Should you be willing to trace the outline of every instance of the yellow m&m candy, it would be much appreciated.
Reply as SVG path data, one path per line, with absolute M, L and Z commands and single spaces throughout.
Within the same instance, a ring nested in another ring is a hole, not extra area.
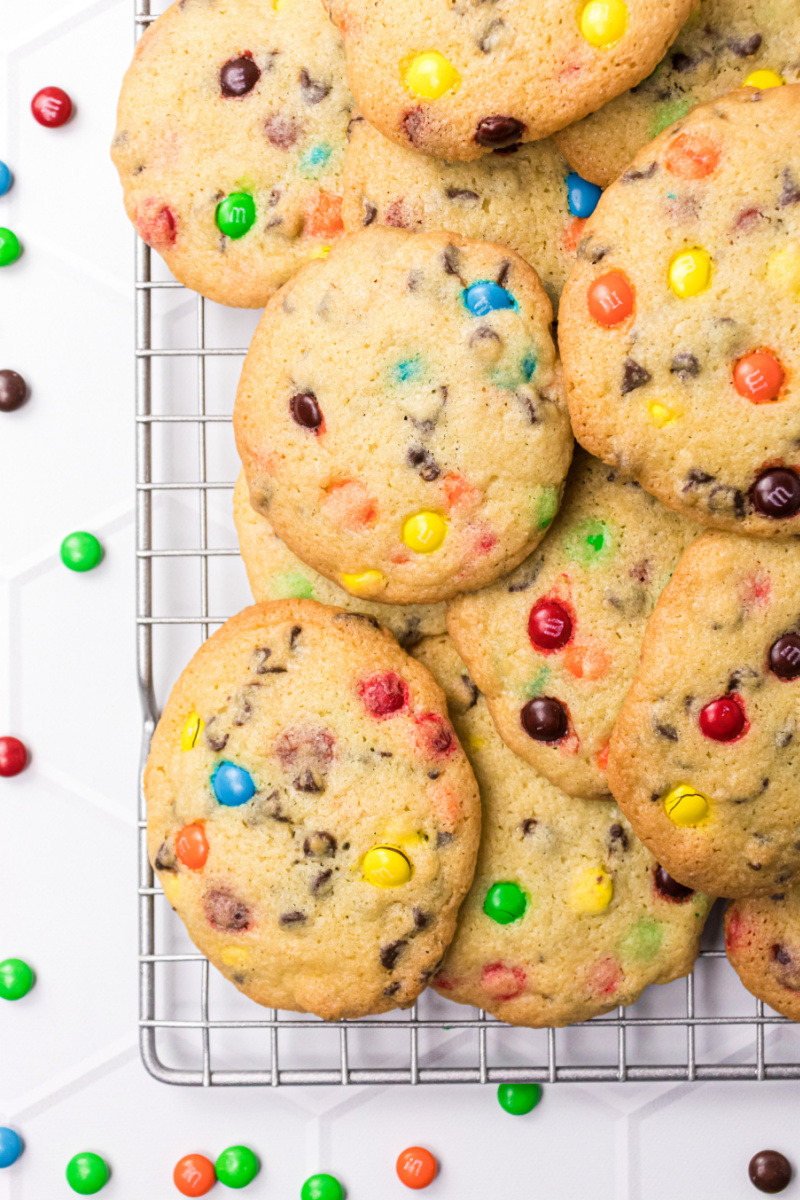
M 628 23 L 628 9 L 623 0 L 592 0 L 583 7 L 580 18 L 580 29 L 583 36 L 593 45 L 600 48 L 607 48 L 619 40 L 626 31 Z
M 188 716 L 183 728 L 181 735 L 181 748 L 182 752 L 187 752 L 194 748 L 204 728 L 204 723 L 199 716 L 197 712 L 193 710 Z
M 374 886 L 384 888 L 389 888 L 401 886 L 409 882 L 413 873 L 411 864 L 404 854 L 392 847 L 380 846 L 372 849 L 365 855 L 362 868 L 365 880 Z
M 759 89 L 764 90 L 785 85 L 786 81 L 781 75 L 774 71 L 767 69 L 761 69 L 750 74 L 745 81 L 745 85 Z
M 792 242 L 772 254 L 768 260 L 766 276 L 769 285 L 778 290 L 800 296 L 800 242 Z
M 675 825 L 682 826 L 690 826 L 698 824 L 707 817 L 709 809 L 709 802 L 706 797 L 688 784 L 678 784 L 669 789 L 665 796 L 663 802 L 666 814 Z
M 678 415 L 675 411 L 664 405 L 657 402 L 652 402 L 648 407 L 648 415 L 653 424 L 660 428 L 662 428 L 676 420 Z
M 701 248 L 693 248 L 676 253 L 670 261 L 668 273 L 668 282 L 674 294 L 680 298 L 691 298 L 705 291 L 710 286 L 712 271 L 712 260 L 708 252 Z
M 247 966 L 251 956 L 249 952 L 245 949 L 237 947 L 224 947 L 220 954 L 220 958 L 223 964 L 232 968 L 242 968 Z
M 569 894 L 569 903 L 573 910 L 579 913 L 594 915 L 604 912 L 613 899 L 614 891 L 612 879 L 601 867 L 583 869 L 573 880 Z
M 411 549 L 419 553 L 431 553 L 438 549 L 444 541 L 447 533 L 447 522 L 441 514 L 433 511 L 424 510 L 407 519 L 403 526 L 403 542 Z
M 386 581 L 385 575 L 377 570 L 368 570 L 360 573 L 343 574 L 341 578 L 343 584 L 349 591 L 364 595 L 373 594 L 382 588 Z
M 403 72 L 403 81 L 406 88 L 419 97 L 432 100 L 439 99 L 448 92 L 454 90 L 460 84 L 461 78 L 455 67 L 438 51 L 428 51 L 413 58 Z

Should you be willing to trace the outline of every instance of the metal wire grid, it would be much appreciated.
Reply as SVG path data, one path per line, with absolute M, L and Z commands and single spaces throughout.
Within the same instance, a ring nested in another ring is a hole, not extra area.
M 177 927 L 146 856 L 146 804 L 140 787 L 139 837 L 140 971 L 140 1045 L 145 1068 L 160 1081 L 193 1086 L 316 1084 L 383 1084 L 764 1079 L 800 1078 L 800 1030 L 744 994 L 718 945 L 704 948 L 694 975 L 667 988 L 650 988 L 638 1005 L 566 1030 L 532 1031 L 508 1028 L 483 1012 L 463 1008 L 426 992 L 416 1007 L 395 1016 L 331 1023 L 249 1006 L 242 1017 L 231 1001 L 242 999 L 227 985 L 215 995 L 217 977 L 201 953 L 171 947 Z M 242 358 L 246 349 L 206 345 L 207 304 L 170 279 L 152 279 L 150 249 L 136 242 L 137 657 L 144 716 L 141 763 L 143 767 L 158 714 L 154 676 L 154 633 L 159 628 L 172 638 L 176 627 L 196 627 L 202 640 L 229 615 L 209 613 L 209 567 L 216 560 L 239 560 L 236 547 L 209 546 L 209 501 L 215 491 L 232 492 L 233 484 L 208 478 L 208 447 L 215 426 L 230 425 L 229 415 L 207 411 L 207 365 L 211 359 Z M 153 347 L 154 299 L 175 290 L 195 305 L 195 338 L 192 347 Z M 183 358 L 195 363 L 194 412 L 158 411 L 153 374 L 167 362 Z M 198 576 L 190 592 L 184 579 L 183 591 L 193 610 L 184 615 L 154 613 L 154 586 L 166 562 L 178 559 L 194 566 Z M 174 492 L 196 504 L 194 546 L 181 518 L 181 546 L 154 547 L 154 506 Z M 159 437 L 178 426 L 192 427 L 196 436 L 196 478 L 172 478 L 170 468 L 153 470 Z M 217 1038 L 240 1037 L 247 1066 L 233 1065 L 231 1046 L 211 1054 Z M 152 21 L 150 0 L 134 0 L 137 35 Z M 199 974 L 199 987 L 187 978 L 186 970 Z

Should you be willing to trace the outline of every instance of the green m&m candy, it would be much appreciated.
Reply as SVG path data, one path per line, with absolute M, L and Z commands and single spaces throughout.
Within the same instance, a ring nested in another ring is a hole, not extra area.
M 22 252 L 22 248 L 18 238 L 10 229 L 4 227 L 0 227 L 0 267 L 10 265 L 19 259 Z
M 218 206 L 216 214 L 216 219 L 218 227 L 223 234 L 229 238 L 235 240 L 244 236 L 254 224 L 256 219 L 256 207 L 254 199 L 250 194 L 242 192 L 236 192 L 228 195 Z
M 311 1176 L 304 1183 L 301 1190 L 301 1200 L 343 1200 L 344 1196 L 343 1188 L 336 1178 L 328 1174 L 323 1173 Z
M 251 1183 L 258 1173 L 259 1169 L 259 1162 L 253 1151 L 244 1145 L 237 1145 L 228 1148 L 221 1153 L 217 1159 L 215 1165 L 217 1180 L 229 1188 L 242 1188 Z
M 93 1195 L 102 1189 L 108 1181 L 109 1175 L 107 1164 L 99 1155 L 89 1152 L 82 1152 L 74 1156 L 69 1162 L 66 1169 L 66 1176 L 69 1186 L 80 1195 Z
M 28 994 L 34 985 L 35 979 L 34 973 L 30 966 L 22 960 L 15 958 L 10 958 L 0 962 L 0 998 L 11 1001 L 19 1000 Z
M 63 564 L 71 570 L 79 572 L 86 572 L 98 566 L 103 556 L 102 546 L 96 537 L 89 533 L 80 531 L 68 535 L 63 541 L 60 548 L 60 554 Z
M 504 1110 L 513 1115 L 525 1115 L 533 1110 L 541 1099 L 541 1087 L 537 1084 L 519 1083 L 499 1084 L 497 1096 L 498 1101 Z
M 519 919 L 524 915 L 528 903 L 526 895 L 516 883 L 504 881 L 493 884 L 486 896 L 483 907 L 484 914 L 503 926 Z

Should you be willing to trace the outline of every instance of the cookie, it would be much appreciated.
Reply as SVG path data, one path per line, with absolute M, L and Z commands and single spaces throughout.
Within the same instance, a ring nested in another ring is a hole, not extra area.
M 785 887 L 800 870 L 800 766 L 797 755 L 800 684 L 800 612 L 797 583 L 800 573 L 800 547 L 794 542 L 767 542 L 707 531 L 688 548 L 658 602 L 643 639 L 641 663 L 612 734 L 608 766 L 610 789 L 638 834 L 674 878 L 715 895 L 734 897 L 770 894 Z
M 768 897 L 736 900 L 728 908 L 725 919 L 725 942 L 727 956 L 747 990 L 778 1012 L 794 1021 L 800 1021 L 800 895 L 796 890 L 776 893 Z
M 666 505 L 705 525 L 765 538 L 800 534 L 800 406 L 797 310 L 800 288 L 800 84 L 759 91 L 746 88 L 695 110 L 641 151 L 625 174 L 605 192 L 589 222 L 559 309 L 559 335 L 575 437 L 594 455 L 627 471 Z
M 561 149 L 577 172 L 588 180 L 605 187 L 623 173 L 640 149 L 695 106 L 749 83 L 768 86 L 800 81 L 800 9 L 795 0 L 771 0 L 767 5 L 748 0 L 701 0 L 661 63 L 648 78 L 589 116 L 555 135 Z
M 235 485 L 233 513 L 240 549 L 255 602 L 294 598 L 313 599 L 325 604 L 373 617 L 390 630 L 403 648 L 408 648 L 425 636 L 444 633 L 446 629 L 444 604 L 399 607 L 360 600 L 309 567 L 294 555 L 274 532 L 268 519 L 254 510 L 250 504 L 246 480 L 242 470 Z
M 495 0 L 490 6 L 475 0 L 395 0 L 388 21 L 386 9 L 372 0 L 323 0 L 344 38 L 349 82 L 363 115 L 386 137 L 436 158 L 467 160 L 545 137 L 590 113 L 644 78 L 659 62 L 691 10 L 693 0 L 594 0 L 567 7 L 560 0 L 543 0 L 523 4 L 510 0 Z
M 199 950 L 246 995 L 268 1007 L 315 1013 L 327 1020 L 359 1016 L 409 1006 L 429 981 L 452 935 L 458 907 L 472 880 L 480 825 L 479 799 L 473 774 L 449 722 L 443 694 L 425 669 L 408 657 L 374 619 L 301 599 L 252 606 L 231 619 L 203 645 L 175 685 L 156 731 L 145 775 L 149 857 L 167 896 Z
M 126 210 L 141 238 L 160 254 L 177 280 L 210 299 L 232 306 L 258 307 L 303 264 L 341 234 L 341 178 L 352 99 L 346 84 L 341 40 L 317 0 L 295 0 L 277 5 L 268 0 L 180 0 L 154 21 L 142 37 L 122 86 L 112 156 L 122 183 Z
M 432 984 L 443 997 L 482 1009 L 511 1024 L 539 1027 L 571 1024 L 636 1001 L 646 985 L 669 982 L 690 972 L 697 955 L 702 929 L 711 904 L 707 897 L 676 884 L 635 837 L 614 802 L 570 799 L 506 747 L 496 733 L 484 698 L 478 692 L 448 638 L 424 639 L 414 651 L 445 688 L 452 719 L 475 770 L 481 792 L 484 820 L 475 881 L 459 913 L 456 935 Z
M 234 426 L 252 503 L 296 555 L 355 596 L 392 604 L 430 604 L 484 585 L 517 565 L 542 538 L 557 509 L 572 450 L 572 437 L 561 387 L 560 369 L 550 332 L 551 306 L 534 271 L 510 249 L 437 232 L 419 234 L 377 226 L 339 240 L 326 259 L 309 264 L 268 303 L 246 357 L 235 406 Z
M 521 146 L 514 155 L 488 157 L 469 163 L 444 161 L 422 156 L 383 137 L 361 117 L 352 120 L 344 170 L 343 218 L 346 232 L 356 232 L 362 227 L 378 224 L 413 230 L 443 229 L 471 238 L 501 243 L 516 251 L 537 271 L 554 308 L 574 261 L 585 221 L 599 198 L 599 189 L 583 183 L 571 188 L 567 181 L 571 169 L 550 138 Z
M 569 795 L 594 798 L 610 795 L 606 769 L 609 739 L 622 703 L 636 672 L 644 629 L 657 599 L 687 544 L 699 532 L 696 526 L 662 507 L 630 478 L 579 451 L 570 473 L 562 507 L 542 546 L 511 575 L 476 593 L 457 597 L 447 605 L 447 626 L 471 675 L 484 694 L 498 732 L 508 746 Z

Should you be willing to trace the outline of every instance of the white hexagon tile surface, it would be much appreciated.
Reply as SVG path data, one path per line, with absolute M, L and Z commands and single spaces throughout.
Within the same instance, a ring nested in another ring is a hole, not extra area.
M 264 1168 L 245 1196 L 295 1200 L 307 1175 L 325 1169 L 341 1178 L 350 1200 L 409 1195 L 394 1175 L 394 1158 L 406 1145 L 426 1144 L 442 1163 L 430 1200 L 464 1200 L 500 1196 L 573 1200 L 590 1195 L 615 1200 L 744 1200 L 754 1194 L 745 1171 L 751 1153 L 770 1145 L 800 1162 L 796 1083 L 553 1084 L 529 1117 L 513 1118 L 499 1109 L 492 1086 L 211 1089 L 169 1087 L 150 1078 L 139 1061 L 137 1042 L 136 780 L 141 718 L 135 679 L 134 605 L 133 242 L 108 154 L 118 86 L 132 49 L 132 0 L 1 0 L 0 13 L 0 156 L 16 174 L 12 191 L 0 200 L 0 223 L 18 231 L 26 250 L 20 262 L 0 272 L 0 366 L 17 368 L 33 386 L 29 405 L 0 419 L 0 611 L 3 675 L 0 691 L 0 729 L 23 737 L 34 759 L 22 777 L 0 781 L 0 957 L 27 957 L 38 972 L 36 988 L 18 1004 L 0 1002 L 0 1122 L 20 1129 L 27 1147 L 17 1165 L 0 1172 L 0 1200 L 55 1200 L 71 1195 L 63 1171 L 69 1156 L 86 1148 L 102 1153 L 112 1167 L 107 1200 L 164 1200 L 177 1194 L 170 1178 L 175 1161 L 190 1150 L 214 1156 L 226 1145 L 243 1141 L 256 1149 Z M 183 293 L 163 293 L 156 303 L 157 332 L 166 344 L 189 345 L 195 335 L 196 303 Z M 92 529 L 105 544 L 105 560 L 91 575 L 72 575 L 57 560 L 64 533 Z M 41 129 L 27 107 L 36 89 L 52 84 L 64 87 L 77 103 L 77 116 L 62 130 Z M 211 563 L 209 611 L 231 611 L 248 600 L 242 565 L 230 558 Z M 198 584 L 194 564 L 173 563 L 159 574 L 155 601 L 162 611 L 187 612 Z M 738 1062 L 752 1057 L 752 1028 L 698 1032 L 698 1057 Z M 177 478 L 195 462 L 196 432 L 165 430 L 156 450 L 156 467 Z M 173 360 L 159 378 L 160 404 L 190 412 L 196 379 L 194 364 Z M 162 546 L 176 545 L 198 518 L 189 501 L 171 496 L 157 507 L 155 535 Z M 637 1032 L 629 1037 L 635 1059 L 683 1061 L 685 1031 Z M 532 1060 L 541 1054 L 547 1035 L 497 1030 L 489 1048 L 497 1063 Z M 245 345 L 257 316 L 207 307 L 207 334 L 216 344 Z M 267 1039 L 243 1043 L 232 1033 L 215 1035 L 211 1048 L 221 1065 L 268 1065 Z M 474 1036 L 456 1031 L 420 1043 L 424 1062 L 475 1062 Z M 338 1065 L 337 1035 L 319 1030 L 288 1042 L 298 1065 Z M 161 695 L 197 641 L 193 628 L 158 643 L 157 681 Z M 353 1040 L 353 1059 L 402 1064 L 407 1039 L 366 1033 Z M 209 477 L 230 480 L 236 467 L 229 426 L 209 426 Z M 754 1004 L 728 977 L 723 985 L 698 983 L 698 1001 L 751 1016 Z M 198 965 L 177 970 L 165 1012 L 196 1016 Z M 237 360 L 208 366 L 210 410 L 229 411 Z M 209 543 L 235 546 L 226 491 L 209 495 Z M 253 1006 L 213 979 L 211 1006 L 246 1020 Z M 196 1034 L 165 1038 L 162 1053 L 174 1063 L 197 1064 Z M 598 1037 L 579 1030 L 564 1046 L 564 1061 L 588 1061 L 599 1054 Z M 800 1059 L 794 1032 L 779 1028 L 766 1034 L 768 1058 Z M 683 983 L 645 1002 L 637 1010 L 683 1013 Z M 189 950 L 172 914 L 158 909 L 164 947 Z M 609 1029 L 603 1054 L 613 1063 L 617 1034 Z

